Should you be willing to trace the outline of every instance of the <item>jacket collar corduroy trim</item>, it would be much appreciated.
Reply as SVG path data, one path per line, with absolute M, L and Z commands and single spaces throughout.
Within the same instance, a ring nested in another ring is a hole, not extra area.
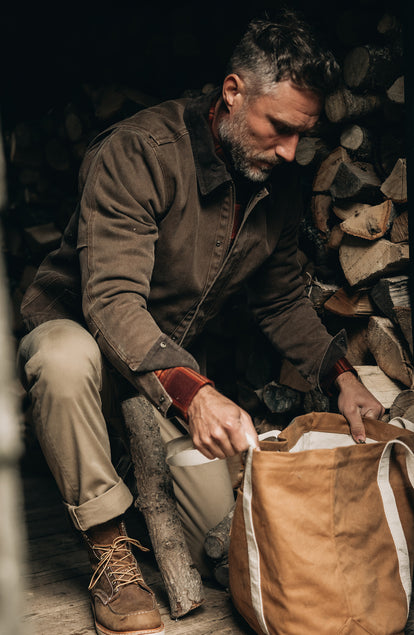
M 233 180 L 225 164 L 216 154 L 214 142 L 208 121 L 208 114 L 211 103 L 216 98 L 219 93 L 219 89 L 210 93 L 191 100 L 187 103 L 184 113 L 184 120 L 189 132 L 196 169 L 199 187 L 201 194 L 205 195 L 209 194 L 224 183 Z

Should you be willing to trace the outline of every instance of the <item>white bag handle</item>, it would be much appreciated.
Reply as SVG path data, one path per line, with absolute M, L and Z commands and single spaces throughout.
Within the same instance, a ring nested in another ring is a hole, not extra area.
M 412 589 L 412 583 L 410 571 L 409 553 L 394 494 L 390 482 L 389 475 L 390 459 L 392 450 L 394 445 L 400 445 L 405 449 L 407 472 L 412 487 L 414 488 L 414 454 L 410 447 L 400 439 L 393 439 L 388 442 L 385 447 L 380 458 L 377 476 L 377 481 L 383 502 L 385 515 L 395 546 L 399 564 L 399 571 L 401 582 L 405 592 L 407 600 L 407 616 L 409 611 Z
M 169 441 L 166 446 L 167 453 L 166 460 L 169 465 L 175 467 L 187 467 L 199 465 L 219 460 L 218 458 L 213 459 L 209 459 L 202 454 L 199 450 L 195 449 L 190 435 L 186 435 Z M 269 438 L 277 438 L 281 431 L 279 430 L 271 430 L 258 435 L 260 441 Z M 249 439 L 249 447 L 256 447 L 253 439 Z

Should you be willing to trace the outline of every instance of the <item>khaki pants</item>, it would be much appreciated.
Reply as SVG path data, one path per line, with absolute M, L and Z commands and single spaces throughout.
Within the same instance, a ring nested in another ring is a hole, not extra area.
M 18 362 L 21 378 L 32 399 L 35 431 L 46 460 L 59 488 L 65 505 L 76 528 L 84 531 L 124 513 L 133 501 L 130 490 L 117 473 L 111 460 L 111 449 L 109 432 L 111 421 L 119 410 L 116 401 L 116 387 L 94 339 L 88 331 L 73 321 L 62 319 L 43 323 L 23 338 L 18 351 Z M 192 556 L 201 573 L 206 573 L 203 545 L 205 533 L 222 519 L 234 502 L 233 491 L 226 461 L 217 461 L 199 466 L 171 469 L 178 509 Z M 165 442 L 182 435 L 172 423 L 153 408 L 160 426 L 162 438 Z

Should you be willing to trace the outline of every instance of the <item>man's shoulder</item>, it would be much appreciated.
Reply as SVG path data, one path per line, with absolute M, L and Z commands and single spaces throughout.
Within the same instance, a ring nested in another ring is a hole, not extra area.
M 149 138 L 154 142 L 158 144 L 168 143 L 176 140 L 179 136 L 188 133 L 184 119 L 184 112 L 189 98 L 182 98 L 180 99 L 168 100 L 139 111 L 133 115 L 117 123 L 112 128 L 113 132 L 126 132 L 128 131 L 143 135 Z

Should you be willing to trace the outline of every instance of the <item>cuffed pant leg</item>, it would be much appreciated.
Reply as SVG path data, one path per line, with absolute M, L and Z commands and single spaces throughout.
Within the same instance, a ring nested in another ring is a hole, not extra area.
M 23 338 L 18 351 L 18 363 L 23 383 L 31 396 L 33 407 L 32 416 L 36 434 L 48 465 L 56 481 L 75 527 L 84 531 L 95 525 L 111 519 L 125 512 L 132 502 L 132 495 L 113 467 L 107 426 L 102 410 L 101 392 L 104 379 L 102 356 L 96 342 L 88 331 L 72 320 L 60 319 L 47 322 L 39 326 Z

